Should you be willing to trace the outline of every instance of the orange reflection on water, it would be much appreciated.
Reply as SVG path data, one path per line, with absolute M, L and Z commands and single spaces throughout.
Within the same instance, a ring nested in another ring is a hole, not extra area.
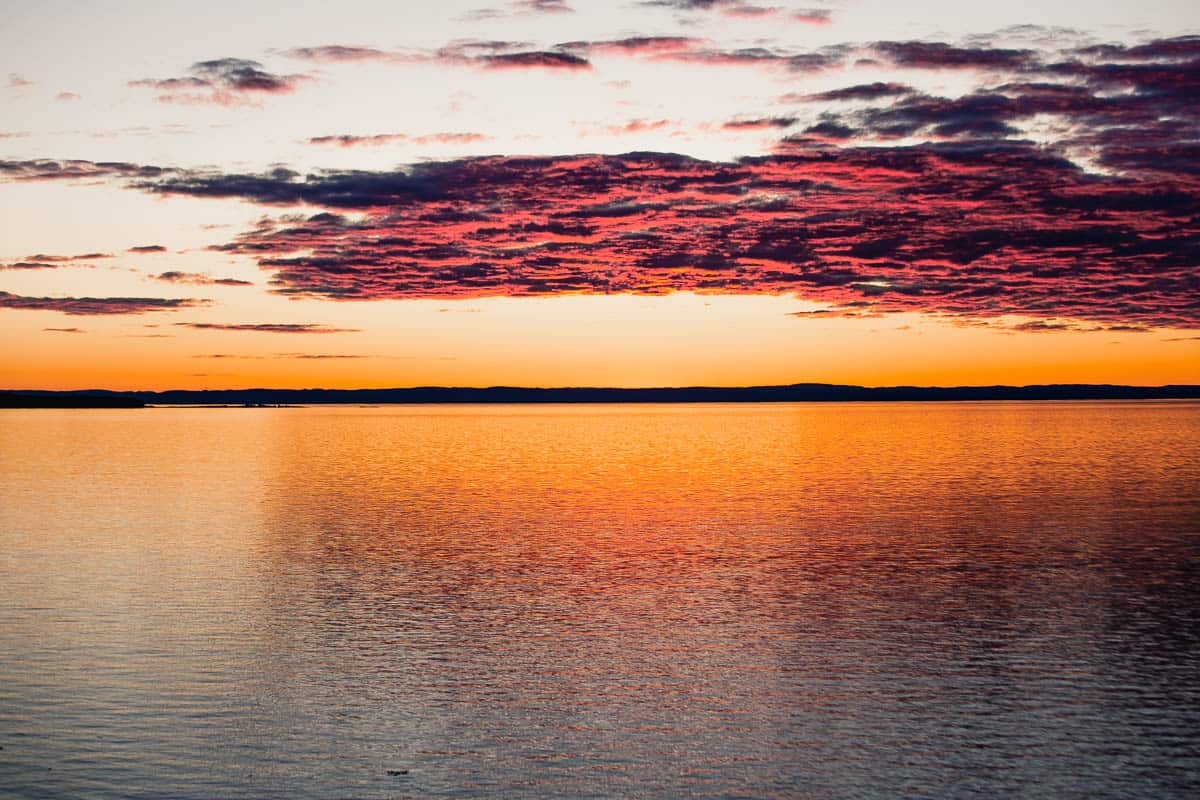
M 1150 763 L 1183 734 L 1176 687 L 1188 684 L 1186 653 L 1195 634 L 1193 568 L 1200 543 L 1200 403 L 1165 402 L 424 407 L 5 412 L 0 422 L 0 596 L 17 620 L 0 625 L 0 649 L 16 655 L 0 665 L 0 726 L 47 719 L 14 764 L 55 753 L 104 753 L 87 771 L 120 786 L 155 780 L 208 781 L 211 762 L 177 752 L 218 752 L 229 786 L 251 774 L 258 795 L 337 794 L 352 784 L 365 796 L 385 796 L 396 787 L 370 783 L 383 764 L 408 768 L 418 797 L 475 790 L 509 796 L 534 783 L 570 794 L 674 796 L 694 790 L 787 797 L 801 784 L 824 796 L 950 779 L 966 763 L 1007 795 L 1089 761 L 1071 746 L 1098 732 Z M 1125 714 L 1121 697 L 1141 703 Z

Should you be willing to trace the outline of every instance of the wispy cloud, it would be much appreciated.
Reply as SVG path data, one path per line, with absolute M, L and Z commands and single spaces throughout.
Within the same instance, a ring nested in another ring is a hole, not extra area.
M 319 63 L 376 62 L 402 64 L 423 63 L 470 67 L 492 70 L 507 69 L 589 70 L 592 66 L 587 59 L 565 48 L 535 49 L 527 42 L 464 39 L 455 41 L 436 49 L 401 52 L 360 46 L 332 45 L 293 48 L 283 52 L 286 56 Z
M 471 132 L 440 132 L 415 136 L 399 133 L 364 135 L 343 134 L 339 135 L 328 135 L 309 138 L 306 143 L 317 145 L 335 145 L 345 148 L 365 146 L 371 147 L 384 146 L 402 142 L 407 142 L 420 145 L 431 144 L 466 144 L 484 141 L 490 138 L 483 134 Z
M 40 253 L 28 256 L 20 261 L 0 265 L 0 270 L 25 270 L 54 269 L 64 267 L 91 267 L 92 265 L 83 262 L 113 258 L 112 254 L 96 252 L 69 256 Z
M 76 316 L 131 315 L 159 311 L 171 311 L 183 308 L 193 308 L 209 305 L 211 301 L 200 299 L 125 297 L 34 297 L 22 296 L 0 291 L 0 308 L 42 311 L 53 311 Z
M 190 322 L 174 323 L 178 326 L 201 330 L 206 330 L 294 334 L 317 334 L 358 333 L 359 329 L 338 328 L 312 323 L 237 323 L 233 324 Z

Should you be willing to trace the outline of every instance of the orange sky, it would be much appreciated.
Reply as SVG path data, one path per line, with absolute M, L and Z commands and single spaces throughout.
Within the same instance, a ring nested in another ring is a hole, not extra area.
M 664 297 L 582 296 L 543 299 L 320 304 L 324 323 L 339 327 L 361 326 L 358 333 L 292 334 L 185 329 L 172 324 L 183 312 L 124 319 L 70 320 L 87 333 L 30 330 L 11 323 L 32 317 L 47 326 L 62 326 L 62 318 L 46 311 L 0 317 L 0 335 L 13 345 L 0 366 L 0 385 L 16 388 L 112 388 L 117 389 L 301 387 L 357 388 L 429 385 L 622 386 L 736 385 L 823 382 L 876 386 L 903 384 L 933 385 L 1072 383 L 1200 383 L 1200 338 L 1177 342 L 1178 331 L 1025 333 L 950 323 L 909 313 L 871 319 L 797 318 L 787 313 L 809 305 L 788 297 L 707 296 L 681 294 Z M 300 314 L 310 302 L 289 304 Z

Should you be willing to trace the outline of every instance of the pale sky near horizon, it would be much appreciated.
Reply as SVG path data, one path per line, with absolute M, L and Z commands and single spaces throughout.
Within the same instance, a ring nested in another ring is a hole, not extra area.
M 441 3 L 5 3 L 0 36 L 0 388 L 142 388 L 464 385 L 731 385 L 820 381 L 863 384 L 1200 383 L 1200 5 L 1185 2 L 992 4 L 711 0 L 628 2 L 454 0 Z

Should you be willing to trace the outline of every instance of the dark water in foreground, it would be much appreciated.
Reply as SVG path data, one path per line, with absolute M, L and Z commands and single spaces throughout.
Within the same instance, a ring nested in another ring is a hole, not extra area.
M 0 795 L 20 797 L 853 797 L 1196 797 L 1200 791 L 1200 403 L 1108 403 L 452 407 L 0 411 Z

